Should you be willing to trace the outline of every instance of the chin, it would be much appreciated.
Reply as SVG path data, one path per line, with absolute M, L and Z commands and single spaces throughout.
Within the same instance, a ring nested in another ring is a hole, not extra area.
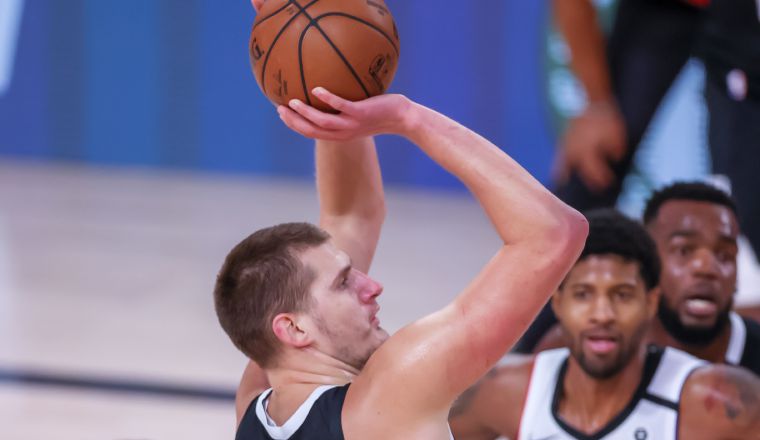
M 378 337 L 381 341 L 381 343 L 387 341 L 385 340 L 389 339 L 389 334 L 386 330 L 382 328 L 378 328 L 377 331 Z
M 596 379 L 608 379 L 618 374 L 623 369 L 621 365 L 617 363 L 613 364 L 612 363 L 598 364 L 589 363 L 581 364 L 582 369 L 590 376 Z

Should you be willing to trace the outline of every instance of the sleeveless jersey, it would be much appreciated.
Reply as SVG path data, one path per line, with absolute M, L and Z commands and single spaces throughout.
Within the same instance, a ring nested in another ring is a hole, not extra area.
M 582 433 L 563 421 L 558 414 L 562 385 L 568 365 L 569 349 L 563 348 L 541 352 L 536 356 L 520 425 L 518 440 L 673 440 L 677 439 L 679 402 L 683 385 L 693 370 L 707 363 L 683 352 L 672 348 L 663 349 L 651 346 L 648 352 L 641 381 L 631 400 L 624 410 L 615 417 L 604 427 L 592 435 Z
M 321 386 L 314 390 L 308 398 L 282 426 L 277 426 L 269 417 L 266 411 L 268 398 L 273 389 L 268 389 L 256 398 L 249 407 L 242 419 L 237 431 L 236 440 L 344 440 L 341 421 L 342 410 L 349 384 L 342 386 Z M 454 439 L 450 432 L 450 440 Z
M 266 412 L 267 400 L 272 390 L 267 390 L 256 398 L 249 407 L 242 419 L 237 431 L 236 440 L 344 440 L 341 422 L 341 414 L 344 401 L 349 385 L 339 386 L 321 386 L 314 390 L 304 403 L 297 410 L 282 426 L 277 426 L 269 417 Z
M 725 358 L 727 364 L 742 366 L 755 374 L 760 377 L 760 324 L 753 320 L 744 318 L 733 312 L 730 314 L 731 336 Z

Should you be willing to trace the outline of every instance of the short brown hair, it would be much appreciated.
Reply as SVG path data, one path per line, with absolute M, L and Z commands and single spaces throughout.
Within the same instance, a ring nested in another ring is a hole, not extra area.
M 215 309 L 221 325 L 237 348 L 262 367 L 271 366 L 279 350 L 279 345 L 271 326 L 272 319 L 280 313 L 305 311 L 309 303 L 309 288 L 315 277 L 314 273 L 302 264 L 297 253 L 311 247 L 319 246 L 329 239 L 328 233 L 310 223 L 287 223 L 259 230 L 242 241 L 230 251 L 218 275 L 214 291 Z

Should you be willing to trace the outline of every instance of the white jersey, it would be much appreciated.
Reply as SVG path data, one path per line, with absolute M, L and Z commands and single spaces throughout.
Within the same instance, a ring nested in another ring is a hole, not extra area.
M 682 388 L 691 372 L 706 362 L 673 348 L 660 349 L 652 346 L 648 352 L 641 383 L 626 408 L 599 431 L 588 436 L 565 423 L 558 415 L 561 388 L 568 363 L 569 350 L 565 348 L 541 352 L 536 357 L 521 420 L 518 440 L 664 440 L 677 439 L 679 402 Z

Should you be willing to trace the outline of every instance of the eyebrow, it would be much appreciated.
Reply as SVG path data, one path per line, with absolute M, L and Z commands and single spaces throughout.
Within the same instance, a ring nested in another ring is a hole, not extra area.
M 610 288 L 619 288 L 623 287 L 634 288 L 638 285 L 634 282 L 624 281 L 622 282 L 616 283 L 610 286 Z M 573 288 L 583 287 L 584 288 L 590 288 L 595 289 L 596 285 L 594 283 L 584 282 L 579 282 L 577 283 L 569 284 L 568 287 Z
M 670 234 L 669 239 L 678 238 L 693 238 L 698 236 L 699 232 L 691 230 L 679 230 L 681 231 L 676 231 Z M 720 233 L 718 239 L 721 243 L 722 242 L 735 245 L 737 244 L 735 236 Z
M 690 238 L 691 238 L 695 237 L 699 235 L 697 231 L 693 230 L 678 230 L 671 233 L 668 238 L 671 239 L 679 237 Z

